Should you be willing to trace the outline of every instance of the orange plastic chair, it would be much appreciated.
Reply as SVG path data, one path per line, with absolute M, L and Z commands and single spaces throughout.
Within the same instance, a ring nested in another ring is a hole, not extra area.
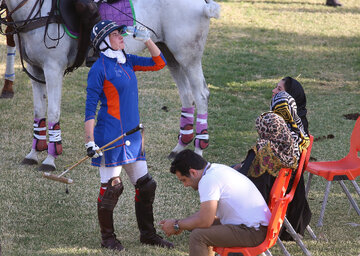
M 325 191 L 323 202 L 319 219 L 317 226 L 323 226 L 323 219 L 332 181 L 338 181 L 349 200 L 351 204 L 354 208 L 360 217 L 360 210 L 356 202 L 352 197 L 343 180 L 350 180 L 360 197 L 360 189 L 358 185 L 355 180 L 360 174 L 360 159 L 358 153 L 360 150 L 360 116 L 356 122 L 351 136 L 350 143 L 350 150 L 348 154 L 343 158 L 337 161 L 311 162 L 307 164 L 306 171 L 310 173 L 306 187 L 306 193 L 308 193 L 310 189 L 311 180 L 314 175 L 321 176 L 327 180 L 328 180 L 327 185 Z
M 290 194 L 284 196 L 288 186 L 291 175 L 292 170 L 288 168 L 282 168 L 280 171 L 278 176 L 275 181 L 271 190 L 269 207 L 272 214 L 268 227 L 266 237 L 263 243 L 255 247 L 213 247 L 213 251 L 214 251 L 222 256 L 226 256 L 230 253 L 241 253 L 245 256 L 249 256 L 258 255 L 266 251 L 273 246 L 276 242 L 284 220 L 288 205 L 292 198 Z
M 295 179 L 294 180 L 291 190 L 288 195 L 290 195 L 291 200 L 292 200 L 300 179 L 303 174 L 305 165 L 307 164 L 307 162 L 310 158 L 310 153 L 312 146 L 313 137 L 311 135 L 310 140 L 310 144 L 307 149 L 303 149 L 300 160 L 298 166 Z M 307 256 L 311 256 L 311 254 L 308 250 L 300 237 L 285 216 L 284 221 L 284 226 L 295 241 L 300 247 L 305 255 Z M 283 244 L 279 237 L 278 239 L 278 243 L 284 255 L 290 255 Z M 310 234 L 313 239 L 317 239 L 315 234 L 309 225 L 306 228 L 307 230 Z

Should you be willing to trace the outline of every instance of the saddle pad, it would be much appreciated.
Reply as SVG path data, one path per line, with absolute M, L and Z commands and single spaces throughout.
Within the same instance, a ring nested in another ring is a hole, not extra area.
M 111 20 L 115 22 L 119 25 L 134 26 L 136 25 L 135 16 L 135 12 L 133 7 L 132 0 L 121 0 L 111 4 L 104 2 L 100 3 L 98 10 L 99 10 L 102 19 Z

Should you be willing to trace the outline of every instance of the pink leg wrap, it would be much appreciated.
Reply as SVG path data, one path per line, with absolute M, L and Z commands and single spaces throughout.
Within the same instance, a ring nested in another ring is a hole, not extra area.
M 183 146 L 185 146 L 189 144 L 193 139 L 193 132 L 194 112 L 194 107 L 190 107 L 192 108 L 182 108 L 181 116 L 180 121 L 180 131 L 178 143 Z
M 33 140 L 32 149 L 34 149 L 37 151 L 43 151 L 47 149 L 48 147 L 46 140 L 46 118 L 40 119 L 35 118 L 34 120 L 33 129 L 34 129 Z
M 209 137 L 207 129 L 208 128 L 207 119 L 208 114 L 206 113 L 204 114 L 199 114 L 197 115 L 196 126 L 196 133 L 195 142 L 194 140 L 195 147 L 202 149 L 202 150 L 208 147 L 209 143 Z
M 49 140 L 48 153 L 56 158 L 57 156 L 62 154 L 61 132 L 59 121 L 58 123 L 50 123 L 49 121 L 48 125 L 49 131 Z

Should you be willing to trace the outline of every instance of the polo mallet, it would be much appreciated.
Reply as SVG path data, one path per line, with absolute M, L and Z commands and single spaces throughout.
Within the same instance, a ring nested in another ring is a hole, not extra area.
M 43 177 L 49 179 L 57 181 L 68 184 L 72 184 L 73 180 L 69 178 L 63 177 L 63 175 L 70 171 L 72 169 L 80 164 L 89 158 L 91 157 L 87 156 L 86 156 L 71 166 L 58 176 L 50 173 L 48 172 L 43 172 Z M 123 134 L 117 138 L 103 146 L 96 151 L 98 153 L 113 149 L 124 145 L 124 144 L 128 146 L 130 145 L 130 141 L 127 141 L 123 144 L 115 146 L 108 148 L 107 147 L 111 146 L 111 145 L 125 137 L 134 133 L 141 129 L 143 129 L 143 125 L 140 123 L 137 127 Z

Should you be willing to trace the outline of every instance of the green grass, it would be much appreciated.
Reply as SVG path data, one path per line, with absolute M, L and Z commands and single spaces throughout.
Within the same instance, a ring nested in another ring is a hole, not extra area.
M 238 1 L 221 1 L 222 12 L 220 20 L 212 20 L 208 40 L 203 59 L 204 73 L 211 92 L 209 104 L 209 128 L 211 143 L 204 155 L 209 161 L 231 164 L 241 161 L 255 141 L 257 136 L 254 126 L 255 118 L 261 113 L 268 110 L 271 97 L 271 91 L 279 79 L 288 75 L 295 77 L 303 84 L 307 95 L 310 132 L 316 137 L 333 134 L 335 139 L 323 140 L 314 143 L 312 154 L 318 161 L 339 159 L 346 155 L 349 149 L 349 140 L 355 121 L 345 119 L 343 115 L 360 112 L 360 3 L 356 0 L 343 0 L 344 7 L 332 8 L 324 6 L 325 0 L 250 0 Z M 133 206 L 134 190 L 124 173 L 125 190 L 115 210 L 115 228 L 127 251 L 121 254 L 100 249 L 100 237 L 96 214 L 96 201 L 99 184 L 99 172 L 87 162 L 73 169 L 68 176 L 76 182 L 69 187 L 70 194 L 65 194 L 65 185 L 42 178 L 36 167 L 23 166 L 19 164 L 31 147 L 33 113 L 32 92 L 29 80 L 21 70 L 20 62 L 17 58 L 15 96 L 12 100 L 0 100 L 0 238 L 3 255 L 188 255 L 188 232 L 169 239 L 176 244 L 176 249 L 171 251 L 140 245 Z M 145 138 L 149 170 L 158 183 L 154 208 L 156 222 L 166 218 L 183 218 L 197 210 L 199 203 L 197 193 L 183 187 L 169 171 L 170 162 L 166 157 L 176 143 L 181 105 L 177 90 L 168 70 L 152 73 L 139 73 L 141 119 L 146 128 Z M 320 240 L 314 242 L 306 233 L 304 242 L 313 255 L 360 255 L 360 219 L 353 209 L 349 211 L 349 202 L 338 184 L 333 185 L 325 214 L 324 227 L 316 227 L 326 181 L 315 176 L 309 196 L 309 201 L 313 216 L 311 225 Z M 64 78 L 61 124 L 64 151 L 57 161 L 58 173 L 84 156 L 83 125 L 87 68 L 81 68 Z M 304 255 L 293 241 L 284 243 L 292 255 Z M 5 62 L 4 38 L 0 38 L 1 62 Z M 272 250 L 273 255 L 281 255 L 279 248 L 275 245 Z M 4 72 L 5 64 L 0 64 L 0 73 Z M 359 201 L 353 189 L 349 186 L 351 193 Z M 167 107 L 168 113 L 162 110 L 163 105 Z M 43 152 L 40 161 L 47 156 Z

